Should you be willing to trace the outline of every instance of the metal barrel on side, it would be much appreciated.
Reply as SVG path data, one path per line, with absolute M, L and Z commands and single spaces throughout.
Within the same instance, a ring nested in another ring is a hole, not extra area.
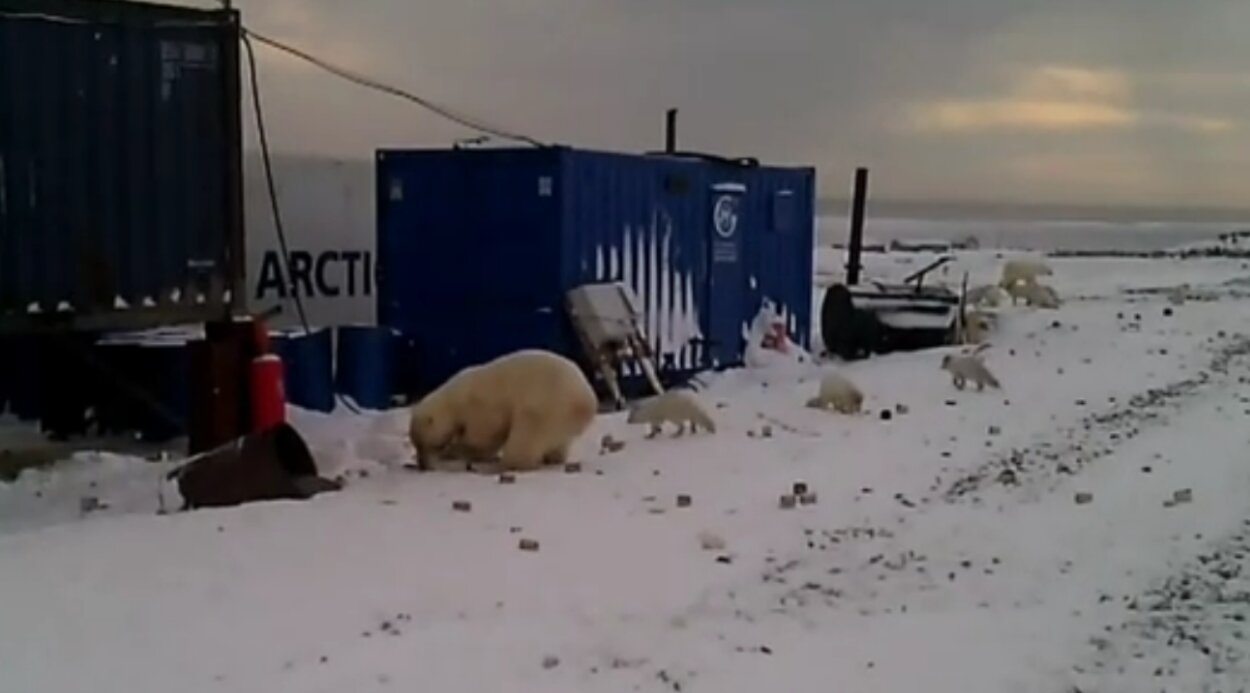
M 342 486 L 333 481 L 319 477 L 313 457 L 305 441 L 291 425 L 285 423 L 242 437 L 192 459 L 169 475 L 176 483 L 186 509 L 236 506 L 244 503 L 275 500 L 306 499 L 323 492 L 337 490 Z

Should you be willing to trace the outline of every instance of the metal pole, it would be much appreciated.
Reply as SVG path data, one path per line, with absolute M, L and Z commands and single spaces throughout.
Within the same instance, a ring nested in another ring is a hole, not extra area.
M 865 206 L 868 188 L 868 168 L 861 167 L 856 169 L 855 176 L 853 204 L 852 208 L 847 270 L 847 285 L 852 286 L 858 284 L 860 276 Z
M 666 114 L 666 137 L 665 152 L 671 154 L 676 152 L 676 128 L 678 109 L 674 108 L 669 108 Z

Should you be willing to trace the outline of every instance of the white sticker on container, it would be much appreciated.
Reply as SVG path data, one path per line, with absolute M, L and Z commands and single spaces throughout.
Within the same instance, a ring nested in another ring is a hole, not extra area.
M 553 193 L 553 179 L 549 176 L 541 176 L 538 180 L 538 195 L 541 197 L 550 197 Z
M 391 180 L 390 185 L 390 201 L 402 201 L 404 196 L 402 180 L 396 178 Z

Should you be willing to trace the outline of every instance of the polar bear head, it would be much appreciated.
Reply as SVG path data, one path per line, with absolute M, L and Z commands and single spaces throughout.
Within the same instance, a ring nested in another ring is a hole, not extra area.
M 409 430 L 409 436 L 416 453 L 418 466 L 424 466 L 432 453 L 443 449 L 452 443 L 458 431 L 458 424 L 446 407 L 435 397 L 427 397 L 419 402 L 412 408 Z

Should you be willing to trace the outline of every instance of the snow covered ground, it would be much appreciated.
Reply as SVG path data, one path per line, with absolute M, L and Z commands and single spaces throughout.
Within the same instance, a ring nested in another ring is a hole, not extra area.
M 177 504 L 160 476 L 174 464 L 87 454 L 0 488 L 0 690 L 92 693 L 419 690 L 444 693 L 663 691 L 725 693 L 806 690 L 976 692 L 1236 691 L 1250 680 L 1250 463 L 1250 313 L 1245 295 L 1250 268 L 1237 261 L 1061 260 L 1052 281 L 1069 301 L 1058 311 L 1009 310 L 986 358 L 1005 390 L 958 392 L 938 367 L 941 351 L 893 355 L 848 365 L 828 364 L 719 374 L 703 393 L 721 429 L 715 434 L 648 440 L 620 414 L 603 416 L 574 452 L 583 471 L 524 474 L 511 486 L 485 475 L 405 472 L 404 412 L 368 416 L 292 414 L 326 475 L 347 475 L 347 489 L 311 500 L 157 516 L 160 503 Z M 867 415 L 847 418 L 803 408 L 822 367 L 840 369 L 866 390 Z M 946 271 L 944 281 L 992 282 L 1000 257 L 972 252 Z M 897 278 L 925 264 L 922 256 L 869 256 L 869 275 Z M 778 500 L 800 481 L 817 493 L 817 504 L 782 510 Z M 839 272 L 840 254 L 829 251 L 817 258 L 818 284 Z M 1172 307 L 1160 290 L 1189 283 L 1194 300 Z M 599 453 L 605 433 L 627 443 L 619 453 Z M 536 540 L 539 551 L 519 551 L 520 539 Z M 107 506 L 84 513 L 85 495 Z M 471 502 L 471 512 L 452 511 L 455 500 Z

